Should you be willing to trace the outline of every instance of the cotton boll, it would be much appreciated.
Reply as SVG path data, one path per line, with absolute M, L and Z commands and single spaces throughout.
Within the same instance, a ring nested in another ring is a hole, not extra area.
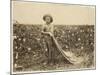
M 23 42 L 27 41 L 25 40 L 27 39 L 23 38 Z
M 28 50 L 29 51 L 32 49 L 29 47 Z

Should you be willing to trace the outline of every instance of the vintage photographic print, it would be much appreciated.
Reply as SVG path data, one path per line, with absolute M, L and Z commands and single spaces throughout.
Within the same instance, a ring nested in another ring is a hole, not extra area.
M 29 73 L 51 72 L 60 71 L 67 71 L 80 70 L 84 70 L 95 69 L 95 61 L 96 63 L 95 56 L 95 5 L 84 5 L 57 3 L 38 2 L 30 1 L 19 1 L 15 0 L 17 1 L 11 1 L 11 16 L 12 14 L 11 23 L 11 72 L 12 74 Z

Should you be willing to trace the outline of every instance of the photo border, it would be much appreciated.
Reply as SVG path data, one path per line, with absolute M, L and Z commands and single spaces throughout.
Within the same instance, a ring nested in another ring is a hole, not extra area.
M 60 72 L 68 72 L 79 71 L 92 70 L 96 70 L 96 5 L 92 5 L 80 4 L 64 3 L 59 3 L 53 2 L 49 2 L 35 1 L 21 0 L 10 0 L 10 73 L 11 75 L 16 74 L 32 74 L 43 73 L 47 73 Z M 50 71 L 52 70 L 48 71 L 50 70 L 46 71 L 34 71 L 20 72 L 13 72 L 13 21 L 12 23 L 13 19 L 13 13 L 12 12 L 13 8 L 12 4 L 14 4 L 12 2 L 14 1 L 27 2 L 40 3 L 47 3 L 54 4 L 67 5 L 73 5 L 86 6 L 90 6 L 95 8 L 95 19 L 94 32 L 94 64 L 95 64 L 93 68 L 87 68 L 75 69 L 61 70 L 54 70 Z

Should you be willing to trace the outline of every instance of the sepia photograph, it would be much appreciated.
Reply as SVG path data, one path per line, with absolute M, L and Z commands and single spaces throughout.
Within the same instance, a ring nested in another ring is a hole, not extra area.
M 51 72 L 65 71 L 84 70 L 91 70 L 95 69 L 96 65 L 96 50 L 95 45 L 96 47 L 96 36 L 95 32 L 96 26 L 95 20 L 96 14 L 96 9 L 95 5 L 87 5 L 75 4 L 59 3 L 39 2 L 32 1 L 12 0 L 11 3 L 11 73 L 13 74 L 32 73 Z

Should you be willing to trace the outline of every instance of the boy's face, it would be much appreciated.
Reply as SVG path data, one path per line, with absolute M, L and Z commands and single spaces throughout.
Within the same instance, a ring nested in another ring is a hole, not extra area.
M 51 23 L 51 18 L 49 17 L 45 17 L 45 21 L 48 25 L 49 24 Z

